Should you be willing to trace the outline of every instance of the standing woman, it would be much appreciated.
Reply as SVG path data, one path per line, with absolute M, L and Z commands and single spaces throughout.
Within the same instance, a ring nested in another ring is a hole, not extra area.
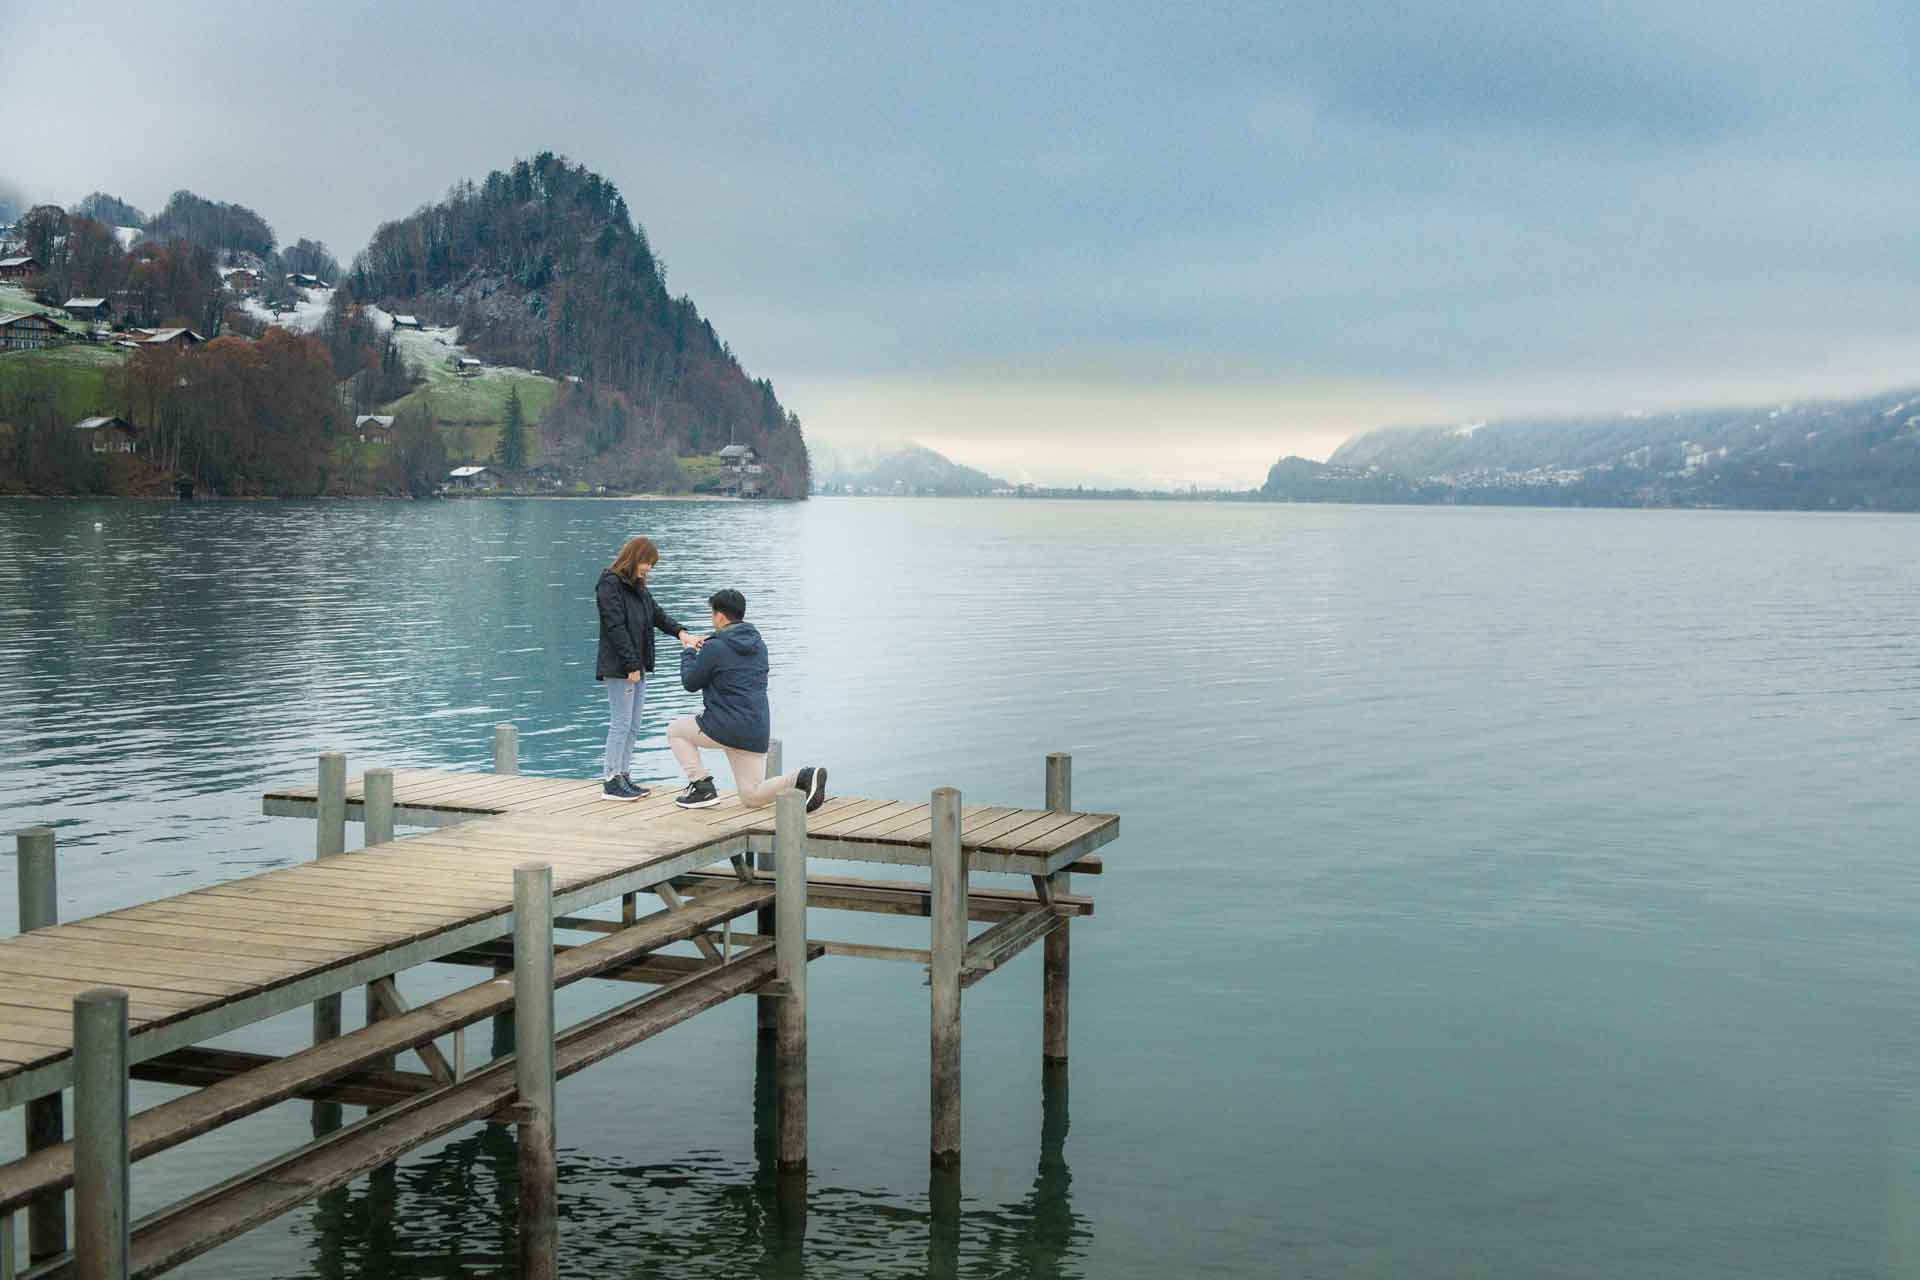
M 629 774 L 632 747 L 640 720 L 646 675 L 655 668 L 654 630 L 679 638 L 684 645 L 693 643 L 686 630 L 655 603 L 646 586 L 647 577 L 658 562 L 660 552 L 651 540 L 643 536 L 630 539 L 598 580 L 595 594 L 599 620 L 599 639 L 595 679 L 606 683 L 611 719 L 605 749 L 603 799 L 630 801 L 646 797 L 647 789 L 634 785 Z

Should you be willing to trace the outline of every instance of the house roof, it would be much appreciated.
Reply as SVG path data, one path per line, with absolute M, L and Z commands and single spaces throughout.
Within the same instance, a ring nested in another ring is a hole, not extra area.
M 206 340 L 188 328 L 172 328 L 153 330 L 145 340 L 148 344 L 164 344 L 175 340 L 185 334 L 191 342 L 200 342 Z
M 355 420 L 356 428 L 365 426 L 370 423 L 384 427 L 391 428 L 395 420 L 394 415 L 358 415 Z
M 12 312 L 10 313 L 0 313 L 0 327 L 5 327 L 25 319 L 40 319 L 51 325 L 59 327 L 53 319 L 43 313 L 29 312 Z
M 469 478 L 488 473 L 490 469 L 485 466 L 472 465 L 454 468 L 449 475 L 454 478 Z
M 731 444 L 720 450 L 718 456 L 725 458 L 741 457 L 750 455 L 752 451 L 749 446 L 738 444 Z
M 464 366 L 468 365 L 475 366 L 483 366 L 484 362 L 478 358 L 468 357 L 460 357 L 459 363 Z
M 37 260 L 29 254 L 25 256 L 17 256 L 0 259 L 0 268 L 23 266 L 31 264 L 37 264 Z
M 419 322 L 416 316 L 409 314 L 396 314 L 393 318 L 395 323 L 401 325 L 417 326 Z
M 84 419 L 72 425 L 74 429 L 89 431 L 110 428 L 118 428 L 130 431 L 134 430 L 131 424 L 124 419 L 116 416 L 95 416 Z
M 75 307 L 90 308 L 100 307 L 106 305 L 107 299 L 97 297 L 85 298 L 78 297 L 69 299 L 62 305 L 70 309 Z

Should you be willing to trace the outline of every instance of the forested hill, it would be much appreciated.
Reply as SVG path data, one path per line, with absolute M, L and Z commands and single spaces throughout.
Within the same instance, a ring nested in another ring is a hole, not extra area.
M 1842 510 L 1920 510 L 1920 392 L 1890 392 L 1857 400 L 1551 420 L 1528 419 L 1446 426 L 1385 428 L 1367 432 L 1343 444 L 1326 463 L 1284 458 L 1271 470 L 1261 496 L 1285 500 L 1517 503 L 1542 505 L 1705 506 Z
M 770 381 L 752 378 L 689 298 L 672 296 L 648 239 L 613 182 L 548 152 L 451 189 L 443 201 L 380 227 L 354 264 L 348 280 L 356 300 L 460 327 L 461 341 L 487 359 L 580 378 L 587 386 L 570 410 L 593 417 L 585 436 L 600 453 L 632 456 L 710 453 L 732 441 L 751 445 L 767 468 L 767 489 L 772 496 L 801 497 L 808 488 L 807 461 L 798 418 L 780 405 Z

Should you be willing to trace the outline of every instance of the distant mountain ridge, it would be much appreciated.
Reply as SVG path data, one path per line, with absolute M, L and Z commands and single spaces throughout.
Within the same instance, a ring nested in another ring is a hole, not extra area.
M 1259 496 L 1277 500 L 1629 506 L 1673 506 L 1920 511 L 1920 389 L 1841 401 L 1556 419 L 1520 419 L 1450 426 L 1391 427 L 1368 431 L 1346 442 L 1324 463 L 1289 456 L 1274 465 Z
M 908 440 L 861 448 L 837 447 L 821 439 L 809 443 L 814 484 L 817 492 L 899 494 L 938 496 L 977 496 L 1012 487 L 1005 481 L 980 470 L 957 463 L 929 448 Z

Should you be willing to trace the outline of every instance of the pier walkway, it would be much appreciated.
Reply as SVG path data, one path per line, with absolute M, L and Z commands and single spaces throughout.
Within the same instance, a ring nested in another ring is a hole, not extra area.
M 805 816 L 792 795 L 776 809 L 745 810 L 731 794 L 716 809 L 681 811 L 669 791 L 629 804 L 601 799 L 600 783 L 519 775 L 511 726 L 501 726 L 494 773 L 377 769 L 349 781 L 341 756 L 322 756 L 318 785 L 277 788 L 262 797 L 265 814 L 317 820 L 316 860 L 63 924 L 55 919 L 51 831 L 20 835 L 21 933 L 0 944 L 0 1108 L 26 1107 L 29 1155 L 0 1168 L 0 1278 L 14 1273 L 14 1211 L 28 1208 L 36 1275 L 64 1274 L 117 1229 L 94 1212 L 67 1253 L 64 1190 L 80 1182 L 88 1122 L 125 1165 L 280 1101 L 313 1102 L 317 1143 L 134 1226 L 134 1274 L 155 1274 L 465 1122 L 514 1118 L 529 1152 L 528 1125 L 551 1122 L 538 1094 L 552 1082 L 736 995 L 759 994 L 761 1036 L 781 1042 L 782 1165 L 805 1162 L 805 962 L 824 954 L 925 964 L 932 989 L 934 1162 L 959 1157 L 959 993 L 1035 942 L 1046 940 L 1044 1057 L 1066 1058 L 1067 921 L 1092 912 L 1092 900 L 1070 893 L 1070 874 L 1104 870 L 1094 851 L 1117 836 L 1118 817 L 1070 810 L 1066 757 L 1048 758 L 1047 808 L 961 804 L 949 789 L 922 803 L 837 796 Z M 931 917 L 933 945 L 923 949 L 811 938 L 805 908 Z M 651 984 L 655 994 L 556 1034 L 552 1029 L 551 988 L 588 977 Z M 305 1005 L 314 1008 L 314 1048 L 284 1058 L 203 1047 L 206 1041 Z M 199 1088 L 145 1112 L 116 1121 L 87 1074 L 102 1055 L 127 1076 Z M 476 965 L 496 976 L 415 1010 L 400 996 L 395 978 L 421 963 Z M 807 876 L 807 857 L 931 867 L 930 880 Z M 545 1072 L 513 1054 L 515 1022 L 535 1015 L 536 1035 L 553 1046 Z M 495 1055 L 468 1071 L 464 1027 L 493 1018 Z M 342 1031 L 340 995 L 365 987 L 366 1025 Z M 107 994 L 125 1005 L 119 1041 L 98 1038 Z M 1029 878 L 1032 889 L 976 887 L 975 870 Z M 332 1139 L 341 1104 L 368 1106 L 368 1119 Z M 523 1216 L 523 1235 L 552 1252 L 550 1204 L 544 1226 Z M 68 1140 L 60 1091 L 75 1087 L 77 1142 Z M 364 822 L 368 847 L 345 852 L 346 822 Z M 598 936 L 580 945 L 553 945 L 555 929 Z M 617 900 L 620 919 L 577 914 Z M 641 916 L 637 895 L 657 896 L 663 909 Z M 396 1069 L 402 1052 L 413 1052 L 425 1070 Z M 663 952 L 677 942 L 697 946 L 698 956 Z M 395 840 L 395 826 L 430 828 Z M 990 926 L 969 939 L 968 920 Z

